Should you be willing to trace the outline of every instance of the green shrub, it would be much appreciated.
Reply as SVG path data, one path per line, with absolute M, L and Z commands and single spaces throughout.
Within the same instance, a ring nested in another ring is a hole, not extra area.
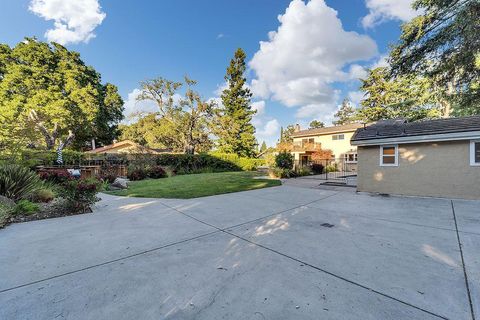
M 4 164 L 0 166 L 0 194 L 16 201 L 22 199 L 27 199 L 34 192 L 41 188 L 42 183 L 38 175 L 28 168 L 14 164 Z
M 284 169 L 292 169 L 294 164 L 294 157 L 292 154 L 287 151 L 283 151 L 279 153 L 278 153 L 275 158 L 276 167 Z
M 273 178 L 292 178 L 297 176 L 297 174 L 294 170 L 290 169 L 287 169 L 275 167 L 269 169 L 269 176 Z
M 31 196 L 31 200 L 35 202 L 47 203 L 51 201 L 55 198 L 55 193 L 52 189 L 48 188 L 41 188 L 43 189 L 39 189 L 33 192 Z
M 313 163 L 311 166 L 312 172 L 315 174 L 322 174 L 324 171 L 324 166 L 323 164 Z
M 164 178 L 167 177 L 167 174 L 165 170 L 160 166 L 153 166 L 149 168 L 147 172 L 148 173 L 148 177 L 154 179 Z
M 20 215 L 31 215 L 37 213 L 40 209 L 39 205 L 28 200 L 19 200 L 21 201 L 17 202 L 12 211 L 13 216 Z
M 246 171 L 253 171 L 257 169 L 257 167 L 262 166 L 266 163 L 264 159 L 260 159 L 252 158 L 241 157 L 235 154 L 221 153 L 217 152 L 213 152 L 209 154 L 218 159 L 229 162 L 239 167 L 241 170 Z
M 309 166 L 305 166 L 298 168 L 296 172 L 298 176 L 304 176 L 311 175 L 312 171 Z
M 325 167 L 325 172 L 327 173 L 331 172 L 335 172 L 338 171 L 338 164 L 334 162 L 330 164 Z
M 39 165 L 51 165 L 55 164 L 57 159 L 57 155 L 56 151 L 52 150 L 37 150 L 25 149 L 20 152 L 20 158 L 21 164 L 29 167 L 33 168 Z M 69 150 L 63 150 L 62 154 L 63 158 L 64 164 L 80 164 L 81 161 L 85 159 L 85 154 L 81 152 Z
M 96 196 L 101 187 L 101 182 L 94 178 L 85 178 L 81 179 L 73 179 L 65 182 L 62 185 L 60 196 L 66 200 L 69 207 L 76 212 L 80 211 L 85 212 L 88 207 L 98 201 L 100 199 Z
M 172 168 L 177 174 L 185 174 L 205 172 L 205 171 L 212 172 L 239 171 L 243 169 L 234 163 L 209 154 L 199 154 L 195 155 L 183 154 L 162 154 L 156 156 L 156 165 Z
M 267 152 L 264 156 L 265 165 L 266 165 L 271 168 L 275 166 L 275 159 L 276 157 L 274 153 L 270 152 L 268 154 Z
M 8 224 L 10 217 L 11 216 L 13 207 L 6 203 L 0 202 L 0 228 L 1 228 Z
M 127 174 L 128 179 L 132 181 L 138 181 L 146 179 L 148 176 L 148 172 L 146 169 L 142 168 L 134 168 L 130 169 L 130 167 Z

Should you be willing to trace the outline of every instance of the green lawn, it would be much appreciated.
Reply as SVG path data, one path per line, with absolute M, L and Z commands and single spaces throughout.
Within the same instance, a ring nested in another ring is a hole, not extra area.
M 250 190 L 281 185 L 280 180 L 260 179 L 254 179 L 254 177 L 262 175 L 255 172 L 226 172 L 222 173 L 210 173 L 181 175 L 160 179 L 153 179 L 131 182 L 129 184 L 129 188 L 125 190 L 111 191 L 107 194 L 135 197 L 162 198 L 179 198 L 186 199 L 227 193 Z

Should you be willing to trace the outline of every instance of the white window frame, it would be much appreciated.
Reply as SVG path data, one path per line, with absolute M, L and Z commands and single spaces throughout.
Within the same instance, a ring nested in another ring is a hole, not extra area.
M 380 148 L 380 154 L 379 165 L 383 167 L 397 167 L 398 165 L 398 145 L 396 144 L 394 145 L 381 145 Z M 384 156 L 383 152 L 384 148 L 390 148 L 393 147 L 395 148 L 394 154 L 395 158 L 395 162 L 391 164 L 387 164 L 383 163 L 383 156 Z
M 358 163 L 358 153 L 354 152 L 351 152 L 344 154 L 344 159 L 345 163 L 354 164 Z M 349 155 L 353 155 L 353 159 L 355 159 L 351 161 L 347 158 L 349 158 Z
M 470 166 L 480 166 L 480 162 L 475 162 L 475 145 L 476 143 L 480 143 L 480 140 L 471 140 L 470 143 Z

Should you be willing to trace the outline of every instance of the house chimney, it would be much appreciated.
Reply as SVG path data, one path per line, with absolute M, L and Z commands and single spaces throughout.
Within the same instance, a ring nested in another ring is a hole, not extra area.
M 92 150 L 95 150 L 96 148 L 95 140 L 93 137 L 91 141 Z
M 301 125 L 297 124 L 296 123 L 294 132 L 298 132 L 302 129 L 300 129 L 300 126 Z

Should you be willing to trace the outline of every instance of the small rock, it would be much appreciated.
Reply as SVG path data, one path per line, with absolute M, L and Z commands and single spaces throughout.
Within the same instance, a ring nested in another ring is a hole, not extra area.
M 299 309 L 301 307 L 297 305 L 296 308 L 297 309 Z
M 127 189 L 128 187 L 127 182 L 129 181 L 126 179 L 120 178 L 116 178 L 114 182 L 111 185 L 112 187 L 122 189 Z

